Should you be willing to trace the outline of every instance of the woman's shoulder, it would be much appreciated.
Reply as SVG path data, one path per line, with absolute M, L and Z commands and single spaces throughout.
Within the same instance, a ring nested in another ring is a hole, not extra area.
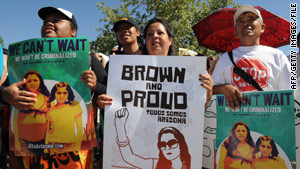
M 275 161 L 279 163 L 285 163 L 284 159 L 279 156 L 275 157 L 277 158 L 274 158 Z
M 80 106 L 80 104 L 77 100 L 73 100 L 70 104 L 70 106 L 75 107 Z

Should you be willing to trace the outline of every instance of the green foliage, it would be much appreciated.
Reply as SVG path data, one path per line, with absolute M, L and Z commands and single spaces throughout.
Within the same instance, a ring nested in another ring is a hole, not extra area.
M 0 43 L 3 48 L 4 46 L 4 41 L 1 35 L 0 38 Z
M 114 24 L 120 17 L 129 16 L 135 19 L 138 24 L 139 24 L 142 31 L 147 21 L 155 16 L 160 16 L 167 20 L 172 27 L 175 37 L 173 42 L 176 50 L 180 47 L 189 49 L 208 56 L 214 56 L 219 54 L 214 51 L 210 50 L 203 47 L 199 46 L 196 38 L 192 29 L 192 26 L 196 24 L 209 15 L 219 9 L 232 6 L 238 6 L 233 0 L 207 0 L 203 1 L 199 0 L 121 0 L 122 4 L 117 7 L 113 7 L 105 6 L 105 2 L 102 2 L 97 5 L 99 9 L 104 15 L 104 17 L 100 19 L 100 23 L 104 23 L 104 26 L 97 29 L 99 33 L 97 40 L 93 44 L 91 48 L 92 51 L 101 52 L 107 54 L 115 44 L 117 46 L 117 41 L 114 32 L 111 30 Z

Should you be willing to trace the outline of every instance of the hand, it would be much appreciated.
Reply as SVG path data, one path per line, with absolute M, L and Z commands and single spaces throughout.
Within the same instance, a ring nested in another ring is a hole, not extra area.
M 245 103 L 242 93 L 234 86 L 232 85 L 226 84 L 224 85 L 218 85 L 214 86 L 213 90 L 218 92 L 214 94 L 224 94 L 225 97 L 228 103 L 228 106 L 234 110 L 236 106 L 239 110 L 241 107 L 240 100 L 244 105 Z
M 92 70 L 87 70 L 89 71 L 84 71 L 81 76 L 81 78 L 80 76 L 81 81 L 85 82 L 87 86 L 92 90 L 90 91 L 94 91 L 94 90 L 96 86 L 97 80 L 97 78 L 95 74 Z
M 127 135 L 125 130 L 125 126 L 127 119 L 129 115 L 129 113 L 127 109 L 128 108 L 123 108 L 115 112 L 115 125 L 118 138 L 119 142 L 126 142 L 127 138 Z
M 205 106 L 207 106 L 207 103 L 208 105 L 210 99 L 212 96 L 213 86 L 213 82 L 212 78 L 210 74 L 206 73 L 207 74 L 200 74 L 199 77 L 199 81 L 201 82 L 201 86 L 206 89 L 206 99 Z
M 123 108 L 115 112 L 115 117 L 116 123 L 119 122 L 120 122 L 125 125 L 127 119 L 129 115 L 129 113 L 127 109 L 128 108 Z
M 102 109 L 104 109 L 106 105 L 112 105 L 113 99 L 113 98 L 108 96 L 104 94 L 100 95 L 99 95 L 96 101 L 97 105 Z
M 26 110 L 33 106 L 34 104 L 37 100 L 35 97 L 37 96 L 36 94 L 28 91 L 22 90 L 21 90 L 18 88 L 25 84 L 26 80 L 25 79 L 22 81 L 20 81 L 13 84 L 3 89 L 1 94 L 3 99 L 8 103 L 16 108 L 20 110 Z

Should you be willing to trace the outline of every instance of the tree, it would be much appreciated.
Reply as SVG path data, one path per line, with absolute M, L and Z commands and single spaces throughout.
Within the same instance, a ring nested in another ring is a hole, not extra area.
M 175 37 L 173 42 L 175 49 L 182 48 L 186 48 L 208 56 L 214 56 L 218 54 L 216 52 L 199 46 L 196 38 L 192 29 L 192 26 L 196 24 L 207 16 L 219 9 L 231 6 L 238 6 L 233 0 L 206 0 L 203 2 L 200 0 L 121 0 L 122 3 L 116 8 L 105 6 L 105 1 L 97 5 L 98 7 L 104 15 L 104 17 L 100 19 L 100 22 L 105 24 L 103 28 L 97 28 L 99 34 L 96 41 L 91 43 L 91 50 L 108 54 L 112 47 L 117 44 L 114 32 L 111 30 L 114 23 L 121 17 L 128 16 L 134 18 L 139 25 L 144 26 L 147 21 L 148 20 L 155 16 L 160 16 L 167 20 L 172 27 Z
M 4 41 L 1 35 L 0 38 L 0 43 L 3 48 L 4 46 Z

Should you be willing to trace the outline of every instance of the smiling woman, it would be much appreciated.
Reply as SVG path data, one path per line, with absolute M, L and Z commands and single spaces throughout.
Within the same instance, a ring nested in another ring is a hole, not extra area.
M 23 78 L 26 79 L 26 83 L 23 86 L 24 90 L 32 92 L 36 94 L 37 102 L 27 110 L 20 110 L 19 113 L 15 113 L 17 123 L 13 123 L 13 127 L 15 135 L 15 143 L 16 149 L 20 149 L 24 153 L 30 155 L 42 155 L 44 150 L 38 149 L 31 149 L 27 146 L 30 144 L 44 144 L 45 140 L 46 124 L 46 114 L 48 110 L 48 102 L 50 94 L 44 83 L 44 81 L 40 73 L 31 70 L 26 73 Z M 17 111 L 19 110 L 14 109 Z
M 285 165 L 285 161 L 279 156 L 279 153 L 276 145 L 274 140 L 269 136 L 261 136 L 257 141 L 254 153 L 257 153 L 258 156 L 259 157 L 254 160 L 252 165 L 252 169 L 285 169 L 288 167 Z
M 55 153 L 62 152 L 68 152 L 74 150 L 80 150 L 81 146 L 81 142 L 83 139 L 82 115 L 83 111 L 79 103 L 75 100 L 75 96 L 69 84 L 65 82 L 57 82 L 53 87 L 51 91 L 51 96 L 48 102 L 52 104 L 47 115 L 47 129 L 45 143 L 47 144 L 51 144 L 55 147 L 63 143 L 63 148 L 51 149 L 50 151 Z
M 231 130 L 229 137 L 225 140 L 220 149 L 219 169 L 251 169 L 251 164 L 254 158 L 254 153 L 253 155 L 254 147 L 254 143 L 249 131 L 248 125 L 243 122 L 239 121 L 234 124 Z
M 116 52 L 116 54 L 135 54 L 139 55 L 143 54 L 143 44 L 140 38 L 141 32 L 137 24 L 132 18 L 128 17 L 123 17 L 125 18 L 121 18 L 114 24 L 113 29 L 115 31 L 117 40 L 119 44 L 118 45 L 118 49 Z

